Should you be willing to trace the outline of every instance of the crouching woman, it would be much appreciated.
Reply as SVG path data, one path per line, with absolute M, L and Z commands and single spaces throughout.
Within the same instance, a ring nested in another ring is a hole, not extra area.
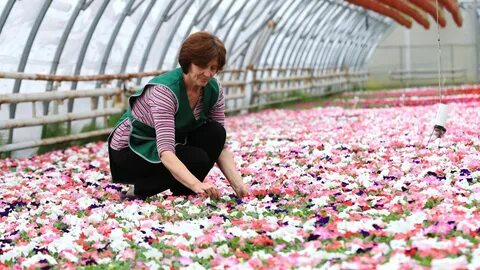
M 108 140 L 111 175 L 114 183 L 134 184 L 127 195 L 143 199 L 169 189 L 175 195 L 203 194 L 217 199 L 220 195 L 218 188 L 211 184 L 202 182 L 216 162 L 238 197 L 248 196 L 248 190 L 236 168 L 232 152 L 225 147 L 226 133 L 224 126 L 225 118 L 225 99 L 223 90 L 214 76 L 217 72 L 221 71 L 225 63 L 226 49 L 219 38 L 207 32 L 198 32 L 189 36 L 182 44 L 178 59 L 180 67 L 152 79 L 139 91 L 129 98 L 129 108 L 119 121 Z

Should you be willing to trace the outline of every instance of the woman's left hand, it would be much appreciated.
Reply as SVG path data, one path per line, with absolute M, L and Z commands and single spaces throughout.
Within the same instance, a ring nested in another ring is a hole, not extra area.
M 241 198 L 245 197 L 249 195 L 249 193 L 247 185 L 243 183 L 241 183 L 234 185 L 232 183 L 232 187 L 238 197 Z

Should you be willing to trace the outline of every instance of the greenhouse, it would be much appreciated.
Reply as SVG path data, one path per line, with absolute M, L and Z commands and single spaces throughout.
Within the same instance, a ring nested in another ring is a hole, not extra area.
M 480 269 L 480 4 L 475 0 L 274 0 L 0 0 L 0 269 L 462 269 Z

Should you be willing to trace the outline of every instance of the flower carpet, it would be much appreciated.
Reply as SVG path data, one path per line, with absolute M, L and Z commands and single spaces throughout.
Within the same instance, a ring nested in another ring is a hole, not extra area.
M 438 91 L 438 87 L 432 87 L 412 88 L 392 90 L 374 91 L 365 91 L 345 92 L 338 96 L 339 98 L 333 100 L 329 100 L 323 103 L 323 106 L 359 107 L 363 108 L 380 107 L 405 106 L 418 106 L 433 105 L 440 102 L 445 103 L 459 103 L 480 102 L 480 85 L 461 85 L 459 86 L 449 86 L 442 88 L 442 91 Z
M 205 180 L 218 186 L 224 196 L 217 200 L 200 197 L 174 197 L 165 192 L 144 201 L 132 200 L 120 201 L 120 195 L 129 187 L 110 183 L 107 148 L 103 141 L 23 159 L 0 159 L 0 269 L 169 269 L 173 268 L 200 269 L 312 269 L 480 269 L 480 117 L 479 102 L 473 101 L 463 103 L 450 103 L 446 135 L 427 144 L 438 105 L 364 109 L 329 107 L 304 110 L 270 110 L 227 118 L 228 146 L 235 154 L 237 165 L 250 188 L 250 196 L 238 200 L 216 166 Z

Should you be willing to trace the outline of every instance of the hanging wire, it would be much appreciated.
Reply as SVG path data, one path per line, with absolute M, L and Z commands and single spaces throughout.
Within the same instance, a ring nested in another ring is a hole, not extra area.
M 443 76 L 442 67 L 442 58 L 441 41 L 440 36 L 439 15 L 439 4 L 438 0 L 436 0 L 436 13 L 437 33 L 438 55 L 438 84 L 439 98 L 440 104 L 442 103 L 443 99 L 443 84 L 442 80 Z M 441 137 L 445 132 L 445 129 L 441 130 L 436 130 L 436 127 L 434 127 L 429 137 L 426 147 L 428 147 L 429 144 L 433 135 L 435 132 L 437 137 Z
M 442 103 L 443 97 L 443 85 L 442 81 L 443 77 L 442 68 L 442 57 L 441 42 L 440 35 L 439 16 L 439 4 L 438 0 L 436 0 L 436 14 L 437 30 L 437 34 L 438 54 L 438 79 L 439 97 L 440 103 Z

